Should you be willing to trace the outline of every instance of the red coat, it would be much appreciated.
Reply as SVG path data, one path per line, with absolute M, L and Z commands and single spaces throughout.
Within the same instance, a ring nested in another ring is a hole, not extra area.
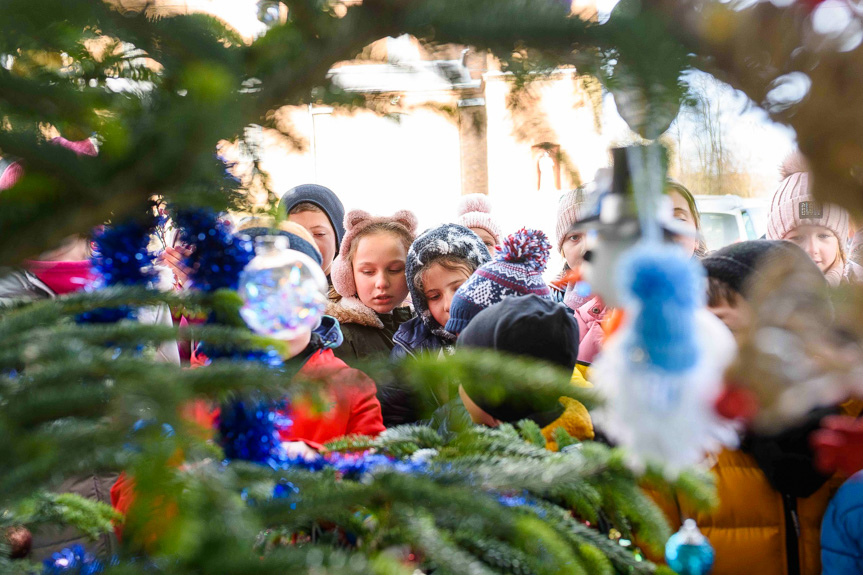
M 380 404 L 376 396 L 376 384 L 361 371 L 353 369 L 336 357 L 331 349 L 323 349 L 313 353 L 299 371 L 300 375 L 326 383 L 331 388 L 322 393 L 322 399 L 331 406 L 326 412 L 315 412 L 311 404 L 301 399 L 292 400 L 289 410 L 281 412 L 293 421 L 293 426 L 280 432 L 280 440 L 285 441 L 303 441 L 316 448 L 329 441 L 348 435 L 361 435 L 376 436 L 384 430 Z M 214 428 L 218 423 L 219 408 L 212 409 L 203 402 L 196 402 L 189 412 L 189 417 L 206 428 Z M 196 353 L 192 358 L 192 367 L 204 365 L 208 359 Z
M 361 371 L 350 368 L 341 360 L 336 357 L 331 349 L 325 349 L 314 353 L 300 370 L 300 374 L 326 382 L 331 388 L 326 392 L 331 402 L 330 409 L 322 413 L 314 413 L 307 402 L 300 400 L 294 401 L 286 414 L 293 420 L 293 426 L 279 433 L 282 441 L 304 441 L 317 447 L 326 442 L 348 435 L 361 435 L 376 436 L 386 429 L 383 424 L 380 404 L 376 396 L 376 387 L 374 382 Z
M 299 371 L 301 375 L 325 382 L 329 389 L 322 393 L 322 399 L 329 400 L 329 409 L 322 412 L 314 412 L 310 404 L 300 398 L 293 401 L 284 414 L 293 421 L 293 426 L 279 433 L 281 441 L 302 441 L 319 450 L 324 443 L 348 435 L 361 435 L 376 436 L 384 430 L 380 404 L 376 396 L 376 384 L 363 372 L 349 367 L 341 360 L 335 357 L 331 349 L 323 349 L 313 353 Z M 111 489 L 111 500 L 113 507 L 122 513 L 127 513 L 134 500 L 134 480 L 124 473 L 118 479 Z M 205 427 L 214 428 L 218 419 L 220 409 L 211 407 L 199 400 L 186 411 L 188 416 Z M 193 365 L 202 363 L 200 356 L 193 359 Z M 115 529 L 119 537 L 121 533 L 119 524 Z

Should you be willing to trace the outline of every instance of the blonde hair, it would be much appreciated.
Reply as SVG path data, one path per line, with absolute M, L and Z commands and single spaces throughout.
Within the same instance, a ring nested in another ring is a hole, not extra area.
M 310 244 L 318 255 L 321 255 L 312 235 L 306 228 L 294 222 L 287 221 L 283 221 L 276 223 L 272 217 L 266 216 L 253 216 L 244 219 L 239 223 L 236 230 L 238 233 L 245 230 L 257 228 L 263 228 L 287 232 L 296 235 Z
M 388 233 L 395 236 L 402 244 L 407 252 L 414 240 L 413 236 L 402 224 L 395 222 L 379 222 L 370 225 L 359 231 L 350 244 L 346 258 L 346 262 L 353 268 L 353 260 L 358 247 L 359 241 L 364 237 L 378 233 Z

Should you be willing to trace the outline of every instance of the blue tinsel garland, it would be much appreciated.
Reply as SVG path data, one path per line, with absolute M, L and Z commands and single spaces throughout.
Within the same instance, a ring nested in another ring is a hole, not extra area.
M 53 553 L 51 557 L 43 561 L 43 566 L 42 575 L 95 575 L 103 572 L 105 564 L 87 552 L 79 543 L 69 548 L 64 548 L 62 551 Z
M 228 223 L 219 221 L 214 212 L 202 209 L 177 210 L 174 220 L 180 229 L 180 238 L 183 242 L 194 246 L 195 250 L 186 260 L 185 264 L 192 270 L 191 278 L 196 288 L 208 292 L 224 288 L 237 290 L 239 275 L 254 256 L 254 247 L 251 241 L 233 236 Z
M 202 341 L 198 345 L 196 349 L 196 354 L 201 354 L 210 359 L 228 359 L 238 361 L 260 362 L 270 367 L 276 368 L 284 366 L 284 361 L 279 351 L 271 347 L 263 349 L 246 350 L 230 349 L 220 346 L 214 346 Z
M 104 287 L 146 285 L 155 280 L 158 273 L 153 266 L 155 257 L 148 249 L 151 234 L 155 226 L 155 218 L 140 221 L 135 221 L 114 225 L 106 226 L 94 235 L 94 251 L 90 262 L 99 279 L 88 289 L 97 290 Z M 115 308 L 101 308 L 82 313 L 75 319 L 80 323 L 113 323 L 136 316 L 136 309 L 126 306 Z

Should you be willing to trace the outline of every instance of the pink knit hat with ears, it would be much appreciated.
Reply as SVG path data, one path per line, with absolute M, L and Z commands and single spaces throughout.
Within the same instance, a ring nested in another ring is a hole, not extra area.
M 373 224 L 386 223 L 392 223 L 405 229 L 411 237 L 415 239 L 418 222 L 417 218 L 411 211 L 401 210 L 389 217 L 376 217 L 362 210 L 352 210 L 346 214 L 344 221 L 345 233 L 340 247 L 339 254 L 333 261 L 330 271 L 332 283 L 337 293 L 346 298 L 357 295 L 357 289 L 354 278 L 351 262 L 347 261 L 351 246 L 359 233 Z
M 817 201 L 811 193 L 810 182 L 811 174 L 805 157 L 799 152 L 794 152 L 785 159 L 780 168 L 781 182 L 771 200 L 768 218 L 767 238 L 773 240 L 782 240 L 791 231 L 800 226 L 806 225 L 821 226 L 833 231 L 839 241 L 839 248 L 844 260 L 849 228 L 849 217 L 847 211 L 838 206 Z
M 486 194 L 480 193 L 476 193 L 463 196 L 459 202 L 457 223 L 467 228 L 480 228 L 487 231 L 493 238 L 496 245 L 500 245 L 501 239 L 501 231 L 499 226 L 495 220 L 490 216 L 491 208 L 491 204 Z

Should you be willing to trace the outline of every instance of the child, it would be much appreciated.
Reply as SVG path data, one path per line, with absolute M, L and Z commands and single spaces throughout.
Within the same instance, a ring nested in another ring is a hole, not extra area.
M 323 392 L 328 408 L 322 412 L 301 397 L 291 397 L 290 408 L 280 413 L 291 421 L 291 426 L 277 431 L 288 455 L 311 459 L 325 442 L 349 435 L 363 435 L 376 436 L 384 430 L 375 384 L 361 371 L 350 368 L 332 353 L 341 340 L 338 323 L 331 317 L 323 316 L 320 326 L 313 330 L 307 330 L 291 340 L 286 360 L 296 358 L 303 364 L 297 375 L 322 383 L 325 387 Z M 111 504 L 122 513 L 147 513 L 151 510 L 135 508 L 134 479 L 123 473 L 111 489 Z M 192 419 L 207 429 L 215 429 L 221 411 L 198 400 L 184 412 Z M 292 243 L 301 238 L 288 232 L 258 228 L 244 229 L 247 235 L 262 235 L 266 232 L 287 236 Z M 200 352 L 193 357 L 192 366 L 197 367 L 206 365 L 211 361 Z M 119 536 L 123 532 L 118 524 L 115 528 Z
M 394 346 L 393 336 L 401 325 L 414 316 L 409 307 L 403 307 L 409 291 L 405 273 L 408 250 L 414 239 L 417 223 L 415 215 L 408 211 L 400 211 L 389 217 L 374 217 L 363 211 L 355 210 L 348 213 L 345 219 L 346 232 L 339 253 L 332 265 L 332 280 L 334 288 L 343 299 L 331 305 L 327 312 L 341 323 L 345 343 L 335 351 L 338 358 L 348 361 L 390 354 Z
M 240 222 L 236 229 L 236 235 L 255 238 L 267 235 L 280 235 L 288 238 L 290 249 L 298 251 L 311 258 L 318 266 L 322 266 L 323 259 L 315 241 L 306 228 L 294 222 L 284 221 L 276 225 L 270 218 L 258 217 L 250 217 Z
M 567 291 L 573 292 L 572 285 L 565 281 L 565 277 L 569 271 L 579 271 L 587 248 L 586 232 L 573 229 L 574 225 L 579 221 L 584 200 L 582 189 L 576 189 L 565 193 L 560 199 L 557 210 L 556 238 L 558 251 L 565 260 L 563 268 L 558 276 L 556 281 L 549 285 L 554 301 L 567 304 L 573 311 L 588 300 L 571 293 L 568 303 L 564 301 Z
M 835 205 L 818 202 L 810 191 L 810 176 L 805 158 L 798 152 L 785 159 L 780 170 L 782 181 L 772 198 L 768 215 L 768 225 L 767 238 L 774 240 L 788 240 L 800 246 L 815 263 L 827 279 L 829 285 L 836 286 L 845 279 L 846 245 L 849 233 L 849 217 L 845 210 Z
M 463 226 L 452 224 L 445 224 L 420 235 L 412 244 L 407 256 L 406 277 L 411 297 L 417 316 L 399 327 L 393 338 L 395 345 L 390 356 L 395 360 L 425 352 L 429 353 L 453 344 L 456 337 L 443 329 L 450 317 L 450 306 L 455 292 L 479 266 L 490 260 L 486 246 L 478 236 Z
M 820 572 L 819 536 L 822 514 L 842 479 L 817 472 L 809 442 L 809 434 L 817 428 L 823 415 L 837 412 L 838 408 L 814 410 L 803 423 L 770 436 L 751 433 L 742 439 L 740 450 L 722 450 L 712 468 L 717 484 L 719 507 L 712 513 L 695 512 L 683 502 L 667 505 L 666 511 L 675 529 L 684 518 L 694 518 L 715 549 L 716 561 L 712 573 L 718 575 L 743 573 L 815 575 Z M 746 301 L 750 284 L 774 257 L 792 257 L 802 269 L 811 267 L 810 274 L 821 275 L 801 250 L 787 242 L 755 240 L 733 244 L 713 253 L 702 261 L 709 277 L 708 297 L 711 311 L 733 310 L 737 317 L 716 313 L 730 327 L 735 326 L 738 336 L 751 319 Z
M 297 223 L 309 231 L 312 235 L 323 260 L 321 267 L 329 279 L 332 262 L 339 253 L 339 247 L 345 232 L 343 224 L 344 218 L 344 207 L 336 195 L 328 188 L 315 184 L 306 184 L 292 188 L 281 197 L 280 204 L 280 209 L 286 213 L 290 221 Z
M 707 253 L 707 248 L 702 236 L 700 215 L 693 195 L 687 188 L 678 182 L 668 179 L 664 190 L 671 200 L 673 207 L 673 218 L 682 223 L 691 230 L 693 236 L 675 235 L 674 242 L 681 246 L 689 257 L 703 258 Z
M 578 298 L 573 289 L 564 294 L 564 303 L 575 310 L 575 316 L 579 324 L 580 335 L 579 360 L 580 365 L 591 365 L 601 349 L 605 336 L 602 325 L 603 321 L 611 312 L 600 296 L 600 293 L 588 298 Z M 689 257 L 701 258 L 708 252 L 701 236 L 700 216 L 693 196 L 684 186 L 670 179 L 666 181 L 664 191 L 672 201 L 673 210 L 672 217 L 690 228 L 691 235 L 675 235 L 673 239 Z M 577 219 L 573 224 L 578 230 Z
M 490 255 L 494 255 L 494 247 L 500 244 L 501 234 L 499 225 L 491 216 L 491 207 L 487 194 L 477 193 L 463 196 L 458 206 L 458 224 L 469 229 L 477 235 L 485 245 Z
M 533 294 L 522 297 L 510 297 L 480 312 L 459 336 L 458 348 L 471 348 L 490 349 L 540 360 L 563 367 L 571 373 L 575 370 L 578 352 L 578 328 L 574 319 L 564 306 Z M 483 396 L 480 382 L 466 382 L 458 388 L 459 394 L 472 420 L 494 428 L 502 423 L 514 423 L 524 419 L 531 419 L 541 426 L 547 441 L 551 442 L 554 430 L 561 425 L 576 439 L 593 439 L 594 435 L 590 417 L 583 405 L 571 398 L 561 398 L 557 401 L 526 401 L 524 397 L 505 397 L 495 401 Z
M 517 296 L 533 294 L 548 300 L 553 300 L 549 289 L 541 277 L 549 257 L 550 245 L 544 233 L 537 230 L 523 229 L 504 238 L 502 245 L 491 261 L 479 267 L 474 273 L 455 293 L 450 309 L 450 316 L 445 326 L 446 331 L 453 334 L 459 334 L 479 312 L 511 295 Z
M 801 254 L 788 242 L 765 240 L 755 240 L 732 244 L 714 252 L 701 261 L 707 272 L 708 280 L 707 291 L 708 309 L 721 320 L 737 338 L 745 331 L 749 324 L 751 312 L 746 296 L 748 286 L 758 275 L 758 267 L 764 266 L 770 256 L 785 252 Z M 809 263 L 803 260 L 804 265 Z

